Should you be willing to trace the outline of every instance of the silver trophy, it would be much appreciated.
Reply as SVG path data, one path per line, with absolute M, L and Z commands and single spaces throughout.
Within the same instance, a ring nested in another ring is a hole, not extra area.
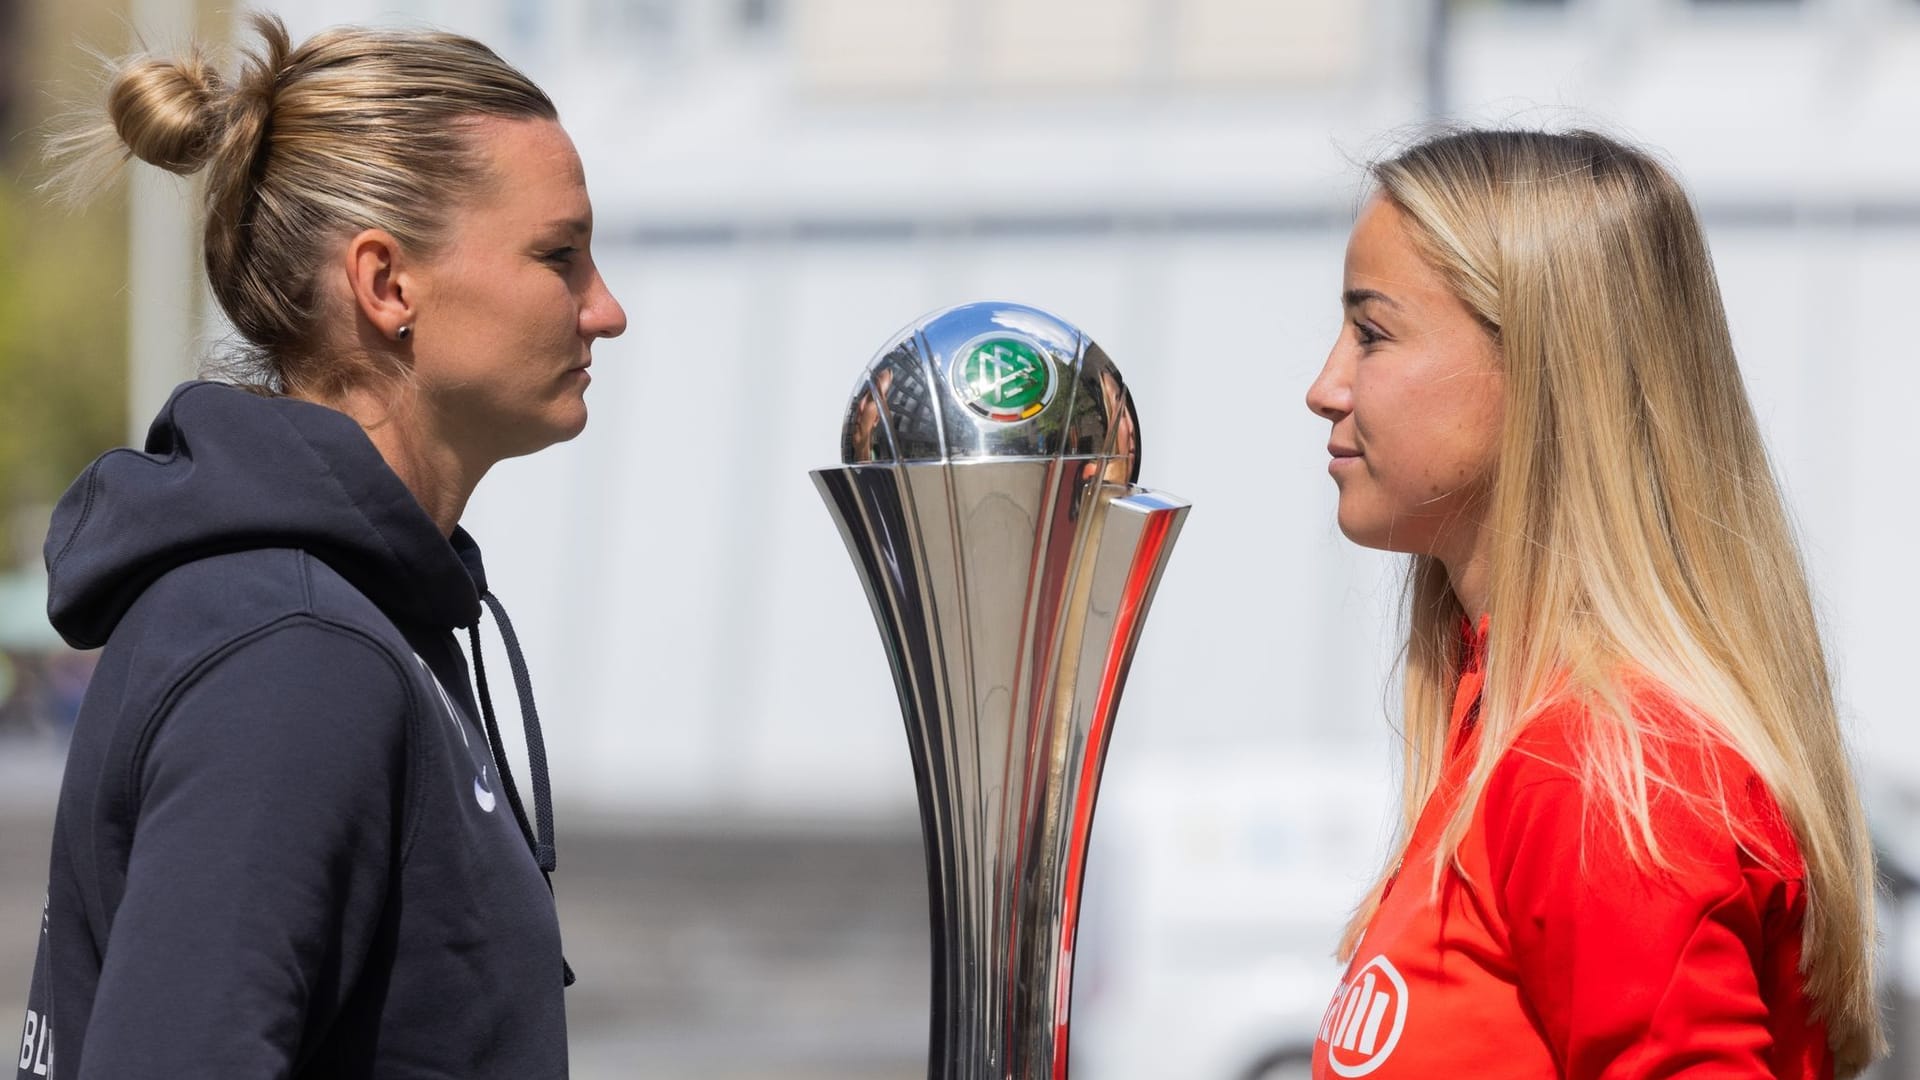
M 1096 792 L 1117 704 L 1150 601 L 1190 504 L 1137 486 L 1140 434 L 1129 393 L 1107 355 L 1079 330 L 1040 310 L 1012 303 L 975 303 L 935 312 L 898 334 L 874 358 L 850 401 L 842 439 L 844 466 L 811 474 L 834 516 L 867 592 L 895 680 L 913 759 L 928 869 L 933 945 L 929 1080 L 1061 1080 L 1067 1076 L 1068 1022 L 1078 909 Z

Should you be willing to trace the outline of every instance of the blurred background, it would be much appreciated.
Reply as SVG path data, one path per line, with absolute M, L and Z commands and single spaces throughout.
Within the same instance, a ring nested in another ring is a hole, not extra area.
M 1897 1055 L 1877 1076 L 1920 1077 L 1920 1030 L 1905 1022 L 1920 951 L 1903 932 L 1910 867 L 1920 865 L 1920 735 L 1911 689 L 1920 583 L 1910 563 L 1920 529 L 1920 354 L 1910 325 L 1920 284 L 1920 0 L 421 0 L 268 2 L 299 38 L 330 23 L 398 20 L 477 35 L 549 89 L 588 166 L 600 266 L 632 318 L 627 336 L 597 348 L 592 424 L 579 440 L 497 469 L 466 518 L 526 642 L 551 751 L 560 829 L 559 906 L 579 984 L 569 994 L 575 1076 L 750 1080 L 923 1076 L 928 971 L 924 876 L 906 745 L 878 637 L 846 554 L 805 473 L 837 460 L 840 416 L 872 349 L 921 312 L 963 300 L 1004 297 L 1051 309 L 1100 340 L 1131 383 L 1144 428 L 1144 481 L 1195 502 L 1142 641 L 1107 764 L 1085 902 L 1074 1011 L 1074 1075 L 1089 1080 L 1237 1080 L 1294 1075 L 1336 981 L 1333 934 L 1380 860 L 1393 818 L 1392 658 L 1400 562 L 1344 543 L 1322 466 L 1326 431 L 1301 400 L 1337 331 L 1341 257 L 1366 162 L 1436 118 L 1601 128 L 1656 148 L 1690 184 L 1704 213 L 1755 406 L 1797 517 L 1891 882 L 1884 929 Z M 238 11 L 206 0 L 0 0 L 0 651 L 0 1016 L 19 1016 L 34 944 L 62 746 L 91 665 L 46 628 L 40 547 L 51 502 L 95 453 L 130 440 L 227 333 L 200 286 L 190 184 L 146 170 L 77 214 L 37 196 L 39 134 L 50 115 L 92 94 L 95 50 L 234 39 Z

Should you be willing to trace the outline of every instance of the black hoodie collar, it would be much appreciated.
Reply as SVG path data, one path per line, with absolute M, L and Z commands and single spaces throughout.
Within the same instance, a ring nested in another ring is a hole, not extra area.
M 45 550 L 49 576 L 49 618 L 70 644 L 83 649 L 100 646 L 147 585 L 174 567 L 215 554 L 262 548 L 302 548 L 328 564 L 396 620 L 444 630 L 476 623 L 486 582 L 478 548 L 463 529 L 446 538 L 353 419 L 337 411 L 304 401 L 262 396 L 222 384 L 190 381 L 176 389 L 149 430 L 145 451 L 113 450 L 96 460 L 57 503 Z

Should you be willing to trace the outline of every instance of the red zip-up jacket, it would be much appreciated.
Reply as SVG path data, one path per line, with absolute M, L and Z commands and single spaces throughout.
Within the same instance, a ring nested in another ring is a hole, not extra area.
M 1444 776 L 1419 817 L 1402 865 L 1370 923 L 1320 1028 L 1312 1071 L 1316 1080 L 1339 1078 L 1653 1078 L 1827 1078 L 1834 1073 L 1824 1025 L 1814 1020 L 1797 970 L 1807 895 L 1799 851 L 1780 811 L 1751 766 L 1724 744 L 1705 740 L 1666 755 L 1663 772 L 1675 786 L 1648 788 L 1654 834 L 1671 869 L 1644 868 L 1632 859 L 1611 809 L 1590 804 L 1579 779 L 1581 707 L 1572 704 L 1537 715 L 1499 762 L 1437 896 L 1431 887 L 1436 845 L 1473 765 L 1485 638 L 1477 634 L 1454 703 Z M 1641 723 L 1680 731 L 1690 721 L 1653 694 L 1633 706 Z M 1690 799 L 1712 790 L 1715 773 L 1729 802 L 1727 817 Z

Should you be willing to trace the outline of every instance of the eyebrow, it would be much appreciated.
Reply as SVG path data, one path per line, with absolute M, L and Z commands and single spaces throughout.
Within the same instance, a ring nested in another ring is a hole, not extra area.
M 570 233 L 590 233 L 592 229 L 590 220 L 584 217 L 555 219 L 547 224 L 549 228 L 563 229 Z
M 1342 295 L 1343 306 L 1350 308 L 1359 306 L 1368 301 L 1378 301 L 1398 310 L 1401 306 L 1390 297 L 1385 294 L 1373 289 L 1348 289 Z

